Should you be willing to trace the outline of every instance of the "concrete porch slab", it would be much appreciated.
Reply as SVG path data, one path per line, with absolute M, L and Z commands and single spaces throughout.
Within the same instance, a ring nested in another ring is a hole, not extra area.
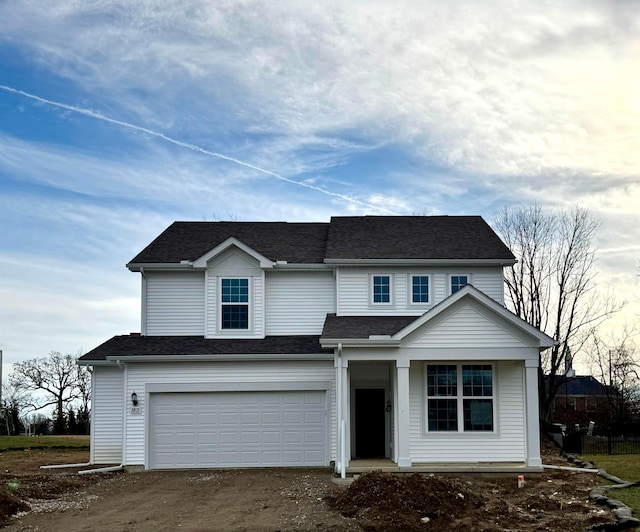
M 380 471 L 394 473 L 426 473 L 449 474 L 484 474 L 491 475 L 514 474 L 529 474 L 542 473 L 543 467 L 529 467 L 525 464 L 520 462 L 508 463 L 476 462 L 478 463 L 415 463 L 408 467 L 399 467 L 394 461 L 387 459 L 379 459 L 375 460 L 351 460 L 346 470 L 347 475 L 359 474 L 370 471 Z

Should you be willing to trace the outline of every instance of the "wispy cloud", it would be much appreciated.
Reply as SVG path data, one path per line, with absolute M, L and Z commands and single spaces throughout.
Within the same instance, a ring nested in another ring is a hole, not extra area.
M 232 157 L 208 150 L 194 144 L 181 141 L 154 130 L 127 122 L 111 118 L 95 111 L 51 100 L 11 87 L 0 85 L 0 89 L 17 94 L 36 101 L 42 103 L 87 116 L 92 118 L 136 131 L 144 133 L 188 150 L 236 164 L 287 183 L 306 188 L 310 190 L 360 206 L 377 210 L 384 213 L 393 214 L 393 212 L 380 205 L 374 205 L 350 196 L 330 191 L 303 181 L 296 181 L 272 171 Z

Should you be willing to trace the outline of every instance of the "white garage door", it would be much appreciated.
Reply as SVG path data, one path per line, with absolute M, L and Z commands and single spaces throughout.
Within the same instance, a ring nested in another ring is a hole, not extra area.
M 150 398 L 150 465 L 151 469 L 241 467 L 316 466 L 327 466 L 327 441 L 326 391 L 294 391 L 278 392 L 267 391 L 261 392 L 151 393 Z

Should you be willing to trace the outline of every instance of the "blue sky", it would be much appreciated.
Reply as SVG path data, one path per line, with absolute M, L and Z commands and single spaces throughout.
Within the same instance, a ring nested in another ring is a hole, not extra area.
M 139 278 L 123 265 L 174 220 L 242 219 L 247 220 L 327 221 L 331 215 L 388 214 L 480 214 L 490 221 L 502 206 L 537 202 L 551 209 L 582 205 L 603 223 L 598 234 L 600 288 L 635 301 L 618 320 L 632 320 L 638 311 L 639 290 L 636 280 L 640 245 L 640 10 L 634 1 L 499 2 L 347 1 L 334 2 L 210 1 L 17 1 L 0 3 L 0 347 L 4 352 L 4 376 L 13 362 L 57 351 L 68 353 L 85 352 L 114 335 L 139 330 Z

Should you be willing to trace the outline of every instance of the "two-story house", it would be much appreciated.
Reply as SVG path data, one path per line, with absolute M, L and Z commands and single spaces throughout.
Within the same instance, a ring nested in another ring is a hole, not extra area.
M 540 351 L 553 345 L 553 340 L 508 311 L 503 304 L 503 268 L 515 262 L 514 256 L 480 216 L 391 217 L 333 217 L 329 223 L 179 222 L 172 224 L 126 266 L 141 275 L 141 333 L 114 337 L 81 357 L 80 363 L 93 367 L 91 458 L 92 464 L 118 463 L 150 469 L 334 465 L 342 473 L 361 459 L 381 458 L 400 470 L 468 470 L 484 466 L 532 470 L 540 470 L 537 370 Z

